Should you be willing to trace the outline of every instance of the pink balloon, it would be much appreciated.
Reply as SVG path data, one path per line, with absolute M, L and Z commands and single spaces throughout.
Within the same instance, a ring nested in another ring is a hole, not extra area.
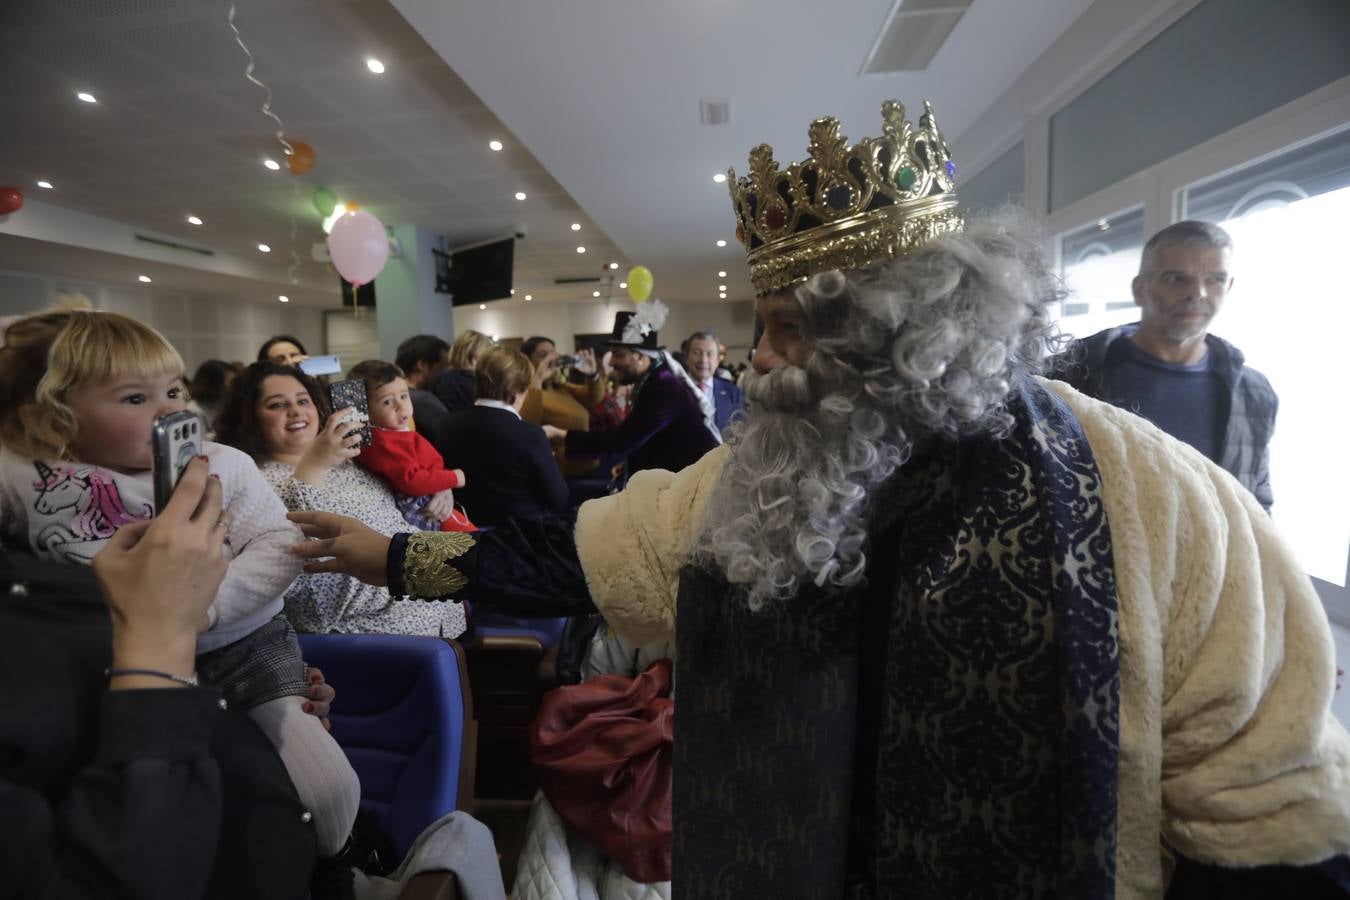
M 328 244 L 333 264 L 343 278 L 358 287 L 373 280 L 385 266 L 389 255 L 389 242 L 385 228 L 378 218 L 364 210 L 344 213 L 333 225 L 328 238 Z

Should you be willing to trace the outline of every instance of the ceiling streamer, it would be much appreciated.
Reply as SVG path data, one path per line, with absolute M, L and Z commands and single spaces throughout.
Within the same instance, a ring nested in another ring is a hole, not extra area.
M 227 22 L 239 46 L 247 58 L 244 75 L 247 80 L 263 90 L 266 96 L 261 106 L 261 112 L 277 124 L 276 137 L 288 159 L 295 151 L 294 145 L 285 137 L 285 125 L 281 118 L 271 108 L 273 93 L 269 86 L 254 75 L 255 60 L 235 22 L 236 12 L 235 4 L 231 4 L 228 11 Z M 295 247 L 297 232 L 297 224 L 294 207 L 299 200 L 299 181 L 292 181 L 292 200 L 288 205 L 289 227 L 289 250 L 291 262 L 287 272 L 288 281 L 298 284 L 297 271 L 301 261 Z

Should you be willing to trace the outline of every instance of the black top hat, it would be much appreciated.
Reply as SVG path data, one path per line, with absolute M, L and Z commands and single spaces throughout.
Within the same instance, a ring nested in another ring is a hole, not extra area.
M 621 311 L 616 314 L 615 326 L 608 342 L 609 347 L 624 347 L 637 350 L 658 351 L 666 349 L 658 344 L 658 334 L 654 329 L 644 336 L 640 336 L 637 342 L 624 339 L 624 331 L 635 314 L 631 311 Z

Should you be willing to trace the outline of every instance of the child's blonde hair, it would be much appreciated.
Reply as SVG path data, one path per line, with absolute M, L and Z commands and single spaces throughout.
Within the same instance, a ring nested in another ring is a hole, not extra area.
M 128 377 L 154 377 L 169 373 L 182 374 L 185 366 L 179 354 L 165 338 L 149 326 L 116 313 L 78 310 L 61 310 L 30 315 L 12 324 L 4 334 L 4 345 L 0 349 L 0 445 L 29 458 L 69 458 L 68 446 L 78 434 L 79 422 L 66 402 L 72 392 L 84 387 Z

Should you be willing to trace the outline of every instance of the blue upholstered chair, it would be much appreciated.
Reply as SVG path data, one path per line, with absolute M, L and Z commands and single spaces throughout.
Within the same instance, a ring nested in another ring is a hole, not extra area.
M 542 647 L 546 651 L 558 643 L 567 621 L 567 617 L 538 617 L 530 618 L 509 616 L 498 613 L 485 606 L 480 606 L 473 609 L 472 620 L 475 632 L 479 636 L 525 636 L 538 638 Z
M 300 635 L 300 645 L 307 664 L 319 667 L 338 693 L 331 714 L 333 734 L 361 779 L 361 808 L 371 814 L 391 838 L 400 858 L 427 825 L 454 809 L 468 810 L 473 796 L 476 725 L 463 650 L 456 642 L 437 638 L 370 634 L 366 635 Z

